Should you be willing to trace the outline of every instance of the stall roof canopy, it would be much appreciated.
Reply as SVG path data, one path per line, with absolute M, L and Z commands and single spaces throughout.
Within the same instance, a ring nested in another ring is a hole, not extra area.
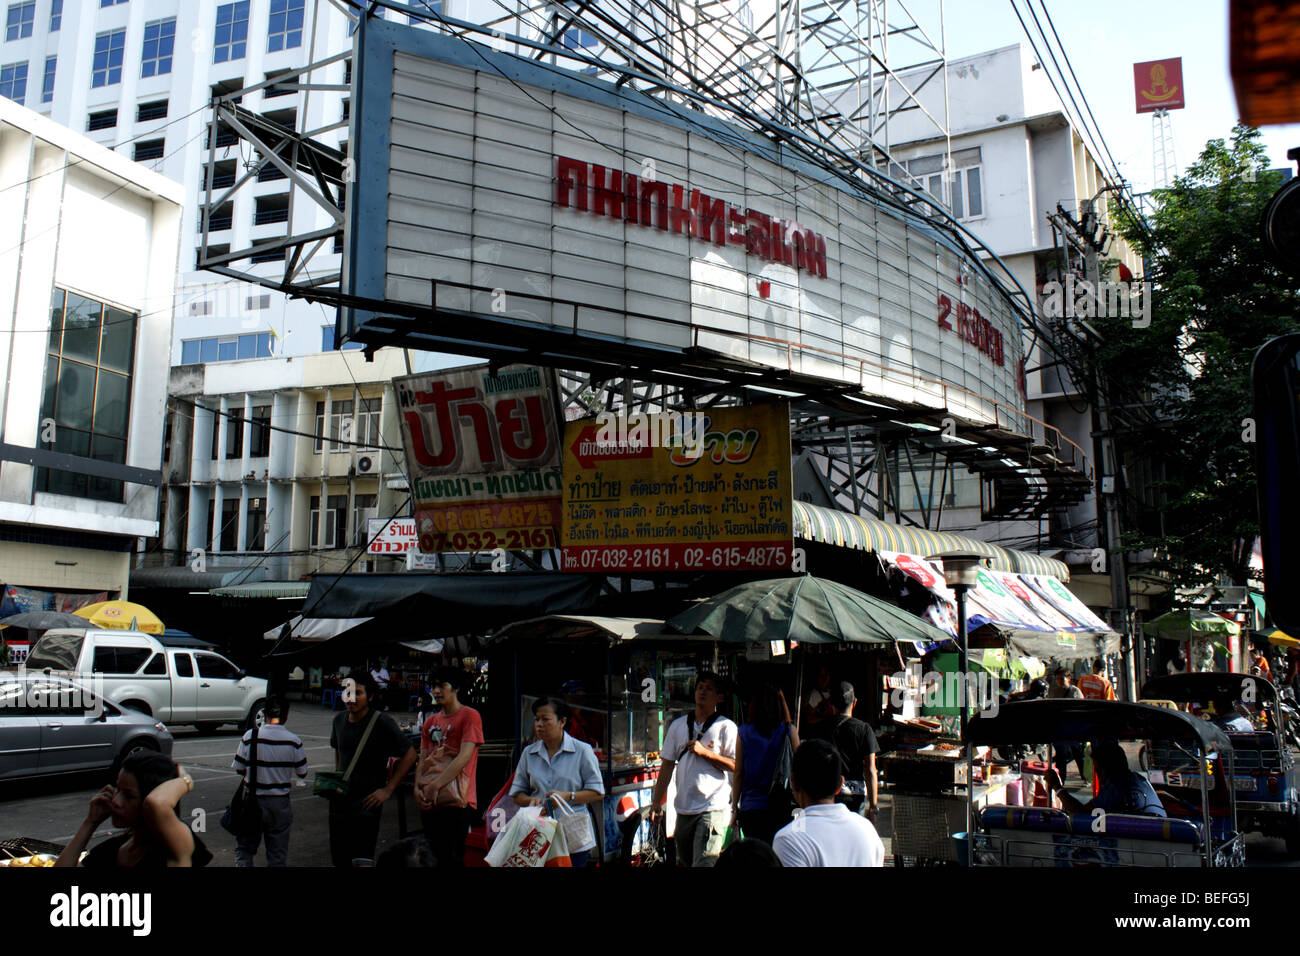
M 458 633 L 467 625 L 483 631 L 521 616 L 585 611 L 594 605 L 603 577 L 558 573 L 476 573 L 452 574 L 354 574 L 313 576 L 303 611 L 315 618 L 352 618 L 401 614 L 411 623 L 413 630 Z
M 244 584 L 226 587 L 214 588 L 209 592 L 212 596 L 222 597 L 252 599 L 304 598 L 309 592 L 310 585 L 306 582 L 261 582 L 250 584 Z
M 1142 688 L 1142 698 L 1153 700 L 1171 700 L 1179 703 L 1194 701 L 1203 702 L 1225 697 L 1234 701 L 1246 699 L 1243 695 L 1249 690 L 1255 701 L 1270 702 L 1276 699 L 1277 691 L 1273 684 L 1265 678 L 1237 673 L 1205 672 L 1161 676 L 1149 680 Z
M 828 544 L 872 552 L 879 551 L 901 552 L 926 556 L 948 551 L 970 551 L 988 556 L 993 569 L 1007 572 L 1051 576 L 1063 582 L 1070 581 L 1068 566 L 1063 562 L 1036 554 L 1003 548 L 980 540 L 959 535 L 904 526 L 794 500 L 795 536 Z
M 665 634 L 663 621 L 655 619 L 585 615 L 548 615 L 510 623 L 491 635 L 492 641 L 516 638 L 554 637 L 558 638 L 600 636 L 614 642 L 639 639 L 670 638 L 674 640 L 682 639 L 674 632 Z
M 265 567 L 237 569 L 215 569 L 198 573 L 187 567 L 133 568 L 129 574 L 129 584 L 132 589 L 175 589 L 204 590 L 265 581 L 268 573 Z
M 974 745 L 998 745 L 1022 743 L 1082 742 L 1106 739 L 1125 740 L 1143 739 L 1197 741 L 1205 752 L 1233 749 L 1228 737 L 1212 723 L 1192 717 L 1184 713 L 1150 705 L 1115 701 L 1048 699 L 1003 704 L 994 714 L 973 719 L 968 724 L 970 740 Z

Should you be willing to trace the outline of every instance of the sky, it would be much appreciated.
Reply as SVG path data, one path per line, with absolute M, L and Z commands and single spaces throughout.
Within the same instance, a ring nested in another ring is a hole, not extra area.
M 1132 64 L 1175 56 L 1182 58 L 1187 107 L 1170 113 L 1177 165 L 1180 173 L 1198 157 L 1208 139 L 1229 137 L 1238 114 L 1229 71 L 1228 28 L 1228 0 L 1045 0 L 1045 5 L 1121 174 L 1133 184 L 1135 192 L 1148 191 L 1153 181 L 1153 123 L 1151 114 L 1135 113 Z M 1008 0 L 947 0 L 944 26 L 949 60 L 1028 40 Z M 1288 149 L 1300 146 L 1300 124 L 1261 128 L 1270 168 L 1297 167 L 1285 157 Z M 1037 0 L 1033 1 L 1044 29 L 1051 35 Z M 1024 1 L 1018 4 L 1031 29 L 1035 27 L 1024 10 Z M 1043 57 L 1049 56 L 1038 40 Z

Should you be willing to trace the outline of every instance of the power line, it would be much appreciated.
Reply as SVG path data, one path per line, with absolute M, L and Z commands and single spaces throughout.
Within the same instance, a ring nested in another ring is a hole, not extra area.
M 364 450 L 382 450 L 405 456 L 404 448 L 374 443 L 362 443 L 324 435 L 300 431 L 270 424 L 271 419 L 264 420 L 247 418 L 233 412 L 224 412 L 179 395 L 172 395 L 171 398 L 197 409 L 201 409 L 228 419 L 287 434 L 314 439 L 333 445 L 343 445 Z

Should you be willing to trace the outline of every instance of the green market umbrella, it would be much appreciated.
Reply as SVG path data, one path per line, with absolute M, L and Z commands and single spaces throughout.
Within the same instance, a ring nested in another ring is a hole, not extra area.
M 1161 638 L 1187 642 L 1194 638 L 1210 638 L 1220 636 L 1237 636 L 1241 631 L 1240 625 L 1212 612 L 1202 609 L 1182 609 L 1168 612 L 1144 624 L 1145 634 Z
M 900 641 L 934 643 L 952 640 L 951 635 L 890 604 L 833 581 L 807 576 L 747 582 L 705 600 L 667 621 L 667 626 L 683 634 L 702 631 L 725 643 L 742 643 L 783 640 L 804 643 L 891 643 Z

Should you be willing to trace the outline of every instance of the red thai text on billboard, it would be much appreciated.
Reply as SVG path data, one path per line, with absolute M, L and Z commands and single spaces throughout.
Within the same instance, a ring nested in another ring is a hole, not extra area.
M 712 242 L 716 246 L 739 245 L 762 260 L 786 264 L 823 278 L 827 276 L 826 240 L 821 235 L 794 222 L 749 209 L 743 210 L 697 190 L 566 157 L 557 157 L 556 204 Z

